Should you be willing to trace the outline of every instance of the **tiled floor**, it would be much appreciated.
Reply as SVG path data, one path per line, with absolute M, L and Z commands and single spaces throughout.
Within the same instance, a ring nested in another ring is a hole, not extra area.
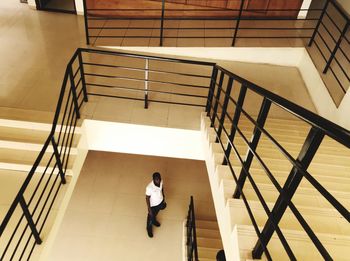
M 0 64 L 1 73 L 0 78 L 0 113 L 2 117 L 25 118 L 31 119 L 37 117 L 28 115 L 24 117 L 26 110 L 31 110 L 31 115 L 35 115 L 36 110 L 41 115 L 45 114 L 45 119 L 50 119 L 50 115 L 56 108 L 57 99 L 66 65 L 74 50 L 79 46 L 84 46 L 85 39 L 83 17 L 68 14 L 32 11 L 25 5 L 9 0 L 0 2 L 0 12 L 2 16 L 0 23 L 0 36 L 1 42 L 0 55 L 1 59 Z M 143 102 L 116 100 L 105 98 L 92 97 L 84 110 L 87 117 L 95 119 L 138 123 L 181 128 L 198 128 L 199 122 L 200 108 L 186 108 L 173 105 L 151 104 L 148 111 L 142 111 Z M 300 76 L 295 68 L 282 67 L 258 64 L 230 63 L 218 61 L 238 74 L 266 88 L 270 88 L 277 93 L 285 97 L 290 97 L 294 101 L 303 106 L 313 109 L 311 101 Z M 258 75 L 254 72 L 259 70 L 265 73 Z M 168 25 L 177 27 L 179 24 Z M 204 24 L 210 27 L 210 22 Z M 302 96 L 297 95 L 302 92 Z M 110 113 L 117 111 L 120 113 Z
M 76 48 L 85 46 L 85 38 L 83 17 L 67 14 L 35 11 L 28 8 L 28 6 L 12 0 L 1 0 L 0 8 L 0 116 L 6 118 L 51 122 L 56 106 L 66 64 Z M 97 165 L 105 166 L 97 161 L 86 167 L 97 175 L 113 174 L 120 170 L 120 176 L 115 180 L 106 178 L 119 188 L 115 190 L 106 184 L 107 191 L 91 199 L 93 191 L 77 193 L 79 198 L 76 211 L 68 211 L 67 215 L 71 215 L 76 218 L 85 209 L 79 208 L 79 203 L 86 201 L 96 211 L 101 211 L 103 218 L 115 222 L 111 230 L 92 213 L 89 219 L 81 227 L 87 226 L 87 234 L 79 235 L 79 229 L 70 231 L 76 234 L 70 238 L 66 238 L 60 247 L 67 248 L 61 253 L 67 253 L 74 242 L 91 244 L 91 249 L 82 249 L 92 257 L 102 253 L 107 255 L 118 251 L 126 256 L 124 244 L 132 245 L 143 244 L 149 251 L 144 253 L 147 258 L 152 256 L 157 249 L 153 246 L 164 248 L 168 241 L 181 238 L 179 230 L 187 208 L 189 192 L 188 185 L 179 185 L 176 190 L 170 186 L 168 188 L 170 208 L 161 216 L 164 226 L 156 231 L 154 241 L 148 241 L 144 229 L 143 191 L 144 183 L 149 179 L 149 175 L 156 167 L 167 176 L 167 184 L 183 184 L 184 179 L 188 184 L 195 184 L 194 180 L 187 180 L 188 169 L 188 164 L 199 164 L 192 174 L 199 176 L 203 169 L 203 163 L 189 163 L 182 165 L 176 160 L 164 159 L 160 161 L 148 158 L 145 164 L 141 163 L 122 167 L 114 165 L 105 170 L 105 174 L 97 170 Z M 144 111 L 142 102 L 106 98 L 90 97 L 89 101 L 83 109 L 84 116 L 92 119 L 181 128 L 199 129 L 201 109 L 172 105 L 150 103 L 149 109 Z M 285 67 L 217 61 L 222 65 L 258 84 L 313 110 L 313 106 L 297 69 Z M 210 191 L 206 183 L 196 186 L 195 196 L 200 201 L 199 205 L 206 206 Z M 124 240 L 121 244 L 120 238 L 125 238 L 125 227 L 121 224 L 131 224 L 136 225 L 130 230 L 137 239 L 131 243 Z M 113 203 L 109 195 L 122 195 L 119 200 L 130 196 L 130 202 L 138 207 L 131 210 L 113 197 Z M 85 169 L 85 173 L 88 177 L 80 183 L 86 182 L 85 187 L 91 185 L 93 189 L 99 189 Z M 120 163 L 120 158 L 113 158 L 115 154 L 100 154 L 108 160 L 112 156 L 111 164 Z M 116 222 L 115 212 L 110 207 L 124 211 L 125 215 Z M 122 185 L 134 181 L 139 188 L 132 190 Z M 121 40 L 123 45 L 141 44 L 137 39 L 127 42 Z M 165 33 L 174 36 L 184 33 L 176 29 Z M 137 173 L 139 179 L 125 177 L 126 173 Z M 101 237 L 94 237 L 96 232 L 103 230 L 107 233 Z M 130 260 L 137 260 L 134 252 L 129 250 Z M 106 251 L 98 251 L 96 247 L 101 243 Z M 154 45 L 157 39 L 146 39 L 150 45 Z M 177 177 L 182 181 L 172 180 L 175 168 Z M 124 30 L 120 35 L 131 34 L 131 30 Z M 117 239 L 113 233 L 123 233 Z M 177 248 L 168 251 L 180 253 Z M 181 24 L 168 25 L 177 28 Z M 157 35 L 157 30 L 153 30 L 152 35 Z M 209 34 L 211 30 L 204 30 L 205 34 Z M 74 255 L 72 251 L 72 260 L 77 260 Z M 179 41 L 173 38 L 165 41 Z M 179 245 L 173 246 L 168 244 L 167 247 L 179 247 Z M 179 260 L 178 256 L 174 256 L 174 260 Z M 255 71 L 262 71 L 259 76 Z M 162 163 L 165 167 L 159 168 Z M 97 158 L 102 158 L 92 153 Z M 170 260 L 160 255 L 165 260 Z M 120 244 L 116 245 L 116 239 Z
M 178 47 L 188 46 L 199 47 L 231 47 L 236 26 L 236 22 L 230 19 L 217 21 L 201 20 L 167 20 L 164 22 L 163 37 L 163 46 Z M 91 43 L 95 46 L 153 46 L 157 47 L 160 46 L 160 39 L 161 29 L 159 19 L 149 20 L 130 20 L 126 18 L 119 20 L 112 20 L 101 18 L 97 18 L 100 20 L 89 20 L 89 28 L 95 28 L 89 30 L 91 37 Z M 287 36 L 292 37 L 298 35 L 290 30 L 286 33 L 282 31 L 274 30 L 248 30 L 240 29 L 237 34 L 235 46 L 240 47 L 240 46 L 263 47 L 300 47 L 305 46 L 305 42 L 299 39 L 290 38 L 284 39 L 277 39 L 276 36 Z M 257 26 L 254 21 L 243 21 L 240 26 L 243 28 L 258 27 L 270 27 L 301 27 L 303 26 L 293 21 L 286 24 L 281 21 L 277 24 L 271 25 L 266 22 L 262 22 Z M 249 38 L 250 36 L 259 37 L 259 39 Z M 262 39 L 263 36 L 272 38 Z
M 178 261 L 182 259 L 182 226 L 187 214 L 190 195 L 194 196 L 197 213 L 197 218 L 213 220 L 215 215 L 209 183 L 204 162 L 156 157 L 90 151 L 88 155 L 74 191 L 61 227 L 50 256 L 50 260 L 102 260 L 160 260 Z M 148 238 L 145 227 L 147 210 L 145 199 L 145 188 L 151 180 L 151 174 L 156 171 L 160 172 L 164 182 L 164 190 L 168 207 L 159 213 L 158 219 L 162 224 L 160 228 L 154 228 L 154 238 Z

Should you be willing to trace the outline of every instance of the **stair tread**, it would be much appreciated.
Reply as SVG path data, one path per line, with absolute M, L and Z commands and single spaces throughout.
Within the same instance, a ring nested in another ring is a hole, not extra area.
M 330 233 L 346 235 L 350 232 L 350 227 L 348 230 L 348 223 L 344 217 L 334 209 L 309 206 L 298 206 L 297 209 L 316 233 Z M 246 208 L 245 203 L 240 199 L 228 199 L 226 205 L 230 213 L 231 227 L 237 224 L 252 224 Z M 255 221 L 262 227 L 266 222 L 268 217 L 260 202 L 252 200 L 247 200 L 250 208 L 254 214 Z M 300 224 L 288 207 L 279 225 L 280 228 L 286 228 L 296 230 L 303 230 Z M 270 210 L 274 207 L 274 203 L 270 202 L 266 202 Z M 328 221 L 332 219 L 332 223 Z
M 8 171 L 23 172 L 28 173 L 31 169 L 33 165 L 31 164 L 30 164 L 10 163 L 0 162 L 0 171 L 6 172 Z M 35 172 L 36 173 L 43 173 L 45 169 L 45 167 L 43 166 L 38 166 Z M 66 175 L 72 175 L 72 173 L 70 169 L 68 168 L 66 172 Z M 51 173 L 52 169 L 52 167 L 49 167 L 47 171 Z
M 34 151 L 39 152 L 42 150 L 43 146 L 43 144 L 38 144 L 26 142 L 12 141 L 6 141 L 0 140 L 0 154 L 2 149 L 7 149 L 23 151 Z M 77 152 L 76 148 L 72 147 L 71 146 L 70 153 L 71 154 L 77 154 Z M 50 144 L 47 149 L 46 151 L 50 153 L 54 152 L 53 151 L 53 148 Z M 58 145 L 58 149 L 59 151 L 61 147 L 59 146 Z M 67 147 L 62 147 L 64 148 L 66 148 Z

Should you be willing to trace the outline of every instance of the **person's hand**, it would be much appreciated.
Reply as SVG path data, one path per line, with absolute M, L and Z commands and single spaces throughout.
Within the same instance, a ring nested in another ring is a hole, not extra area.
M 152 218 L 153 216 L 153 212 L 152 211 L 148 211 L 148 213 Z

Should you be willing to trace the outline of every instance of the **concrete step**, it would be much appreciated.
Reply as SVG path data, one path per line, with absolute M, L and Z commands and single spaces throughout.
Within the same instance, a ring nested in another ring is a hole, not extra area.
M 323 259 L 305 232 L 284 229 L 282 231 L 293 252 L 298 260 L 323 260 Z M 350 247 L 350 237 L 339 235 L 318 233 L 317 236 L 334 260 L 347 260 L 346 252 Z M 235 249 L 242 253 L 250 253 L 250 255 L 252 250 L 258 239 L 253 226 L 243 225 L 237 225 L 232 232 L 232 238 L 236 238 L 232 241 L 236 240 Z M 273 260 L 289 260 L 288 256 L 281 245 L 279 238 L 274 234 L 271 239 L 271 240 L 267 246 Z M 251 256 L 245 256 L 245 260 L 252 257 Z M 241 257 L 245 255 L 241 253 Z
M 217 230 L 217 231 L 219 230 L 218 226 L 217 221 L 208 220 L 204 220 L 197 218 L 196 221 L 196 228 L 204 229 Z
M 213 248 L 201 247 L 196 248 L 198 249 L 198 255 L 200 260 L 202 260 L 202 258 L 213 259 L 215 260 L 216 259 L 216 255 L 217 253 L 220 249 Z
M 297 207 L 302 206 L 311 206 L 320 208 L 324 207 L 328 208 L 330 205 L 327 200 L 323 197 L 321 195 L 317 190 L 308 188 L 303 188 L 299 187 L 296 193 L 293 197 L 292 201 Z M 274 185 L 257 183 L 259 190 L 264 198 L 266 202 L 276 202 L 279 194 Z M 222 180 L 221 190 L 223 195 L 226 199 L 232 198 L 234 191 L 236 186 L 234 181 L 226 180 Z M 350 208 L 350 192 L 329 191 L 337 200 L 347 208 Z M 244 186 L 243 191 L 247 199 L 250 200 L 259 201 L 257 195 L 251 185 L 250 182 L 246 182 Z
M 215 229 L 207 229 L 196 227 L 196 229 L 197 237 L 210 238 L 217 239 L 221 239 L 220 233 L 219 230 Z
M 33 165 L 38 156 L 42 148 L 42 145 L 25 143 L 11 142 L 0 142 L 0 163 L 19 164 L 29 165 Z M 49 146 L 41 161 L 39 165 L 42 166 L 46 166 L 46 165 L 53 154 L 53 150 L 52 146 Z M 71 152 L 69 158 L 68 168 L 70 169 L 78 151 L 74 148 L 71 148 Z M 50 166 L 54 164 L 53 160 Z M 62 148 L 58 147 L 59 151 Z M 64 148 L 62 151 L 64 152 Z M 68 153 L 68 148 L 67 151 Z
M 346 191 L 350 191 L 350 178 L 344 177 L 327 176 L 317 175 L 312 176 L 324 187 L 329 190 L 335 191 L 333 190 L 348 192 Z M 251 168 L 249 171 L 255 182 L 259 183 L 268 184 L 272 184 L 271 180 L 263 169 Z M 272 173 L 281 186 L 283 186 L 289 174 L 289 171 L 273 171 Z M 218 174 L 220 179 L 226 179 L 233 180 L 232 174 L 228 171 L 222 170 Z M 299 186 L 309 188 L 313 188 L 313 186 L 308 180 L 304 178 Z M 234 167 L 234 170 L 237 176 L 240 174 L 242 168 Z
M 222 244 L 221 239 L 215 239 L 211 238 L 199 237 L 197 234 L 197 243 L 198 247 L 202 247 L 211 248 L 220 249 L 222 248 Z
M 322 233 L 345 235 L 350 235 L 350 227 L 347 221 L 337 212 L 333 209 L 310 207 L 301 206 L 297 208 L 306 221 L 315 232 Z M 231 229 L 236 225 L 252 225 L 251 220 L 249 216 L 245 205 L 242 199 L 229 199 L 226 206 L 231 218 Z M 303 229 L 289 208 L 288 208 L 279 225 L 280 229 L 285 229 L 303 231 Z M 247 201 L 253 213 L 258 226 L 264 227 L 268 217 L 260 202 L 256 201 Z M 273 210 L 274 203 L 267 202 L 269 209 Z M 332 219 L 332 223 L 328 221 Z
M 25 142 L 37 144 L 44 144 L 48 137 L 51 130 L 52 126 L 51 124 L 32 122 L 0 119 L 0 140 L 7 141 Z M 68 138 L 68 133 L 72 133 L 73 128 L 69 129 L 69 127 L 57 125 L 55 137 L 56 141 L 58 141 L 59 132 L 62 128 Z M 78 143 L 80 137 L 81 131 L 79 127 L 76 127 L 74 131 L 74 136 L 72 146 L 76 147 Z M 64 132 L 61 135 L 61 139 L 63 139 Z
M 0 107 L 0 119 L 14 120 L 19 121 L 23 121 L 41 123 L 52 124 L 55 114 L 55 112 L 51 111 L 42 111 L 18 108 Z M 77 126 L 81 126 L 82 122 L 83 119 L 78 119 L 77 124 Z M 63 118 L 61 112 L 59 119 Z

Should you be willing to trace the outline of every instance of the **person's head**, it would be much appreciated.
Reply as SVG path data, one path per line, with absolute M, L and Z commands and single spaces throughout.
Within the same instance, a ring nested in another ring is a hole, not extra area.
M 155 172 L 154 174 L 153 172 L 153 181 L 156 186 L 159 186 L 161 182 L 161 176 L 159 172 Z
M 223 249 L 222 249 L 218 251 L 216 256 L 216 260 L 219 261 L 226 261 L 225 253 Z

